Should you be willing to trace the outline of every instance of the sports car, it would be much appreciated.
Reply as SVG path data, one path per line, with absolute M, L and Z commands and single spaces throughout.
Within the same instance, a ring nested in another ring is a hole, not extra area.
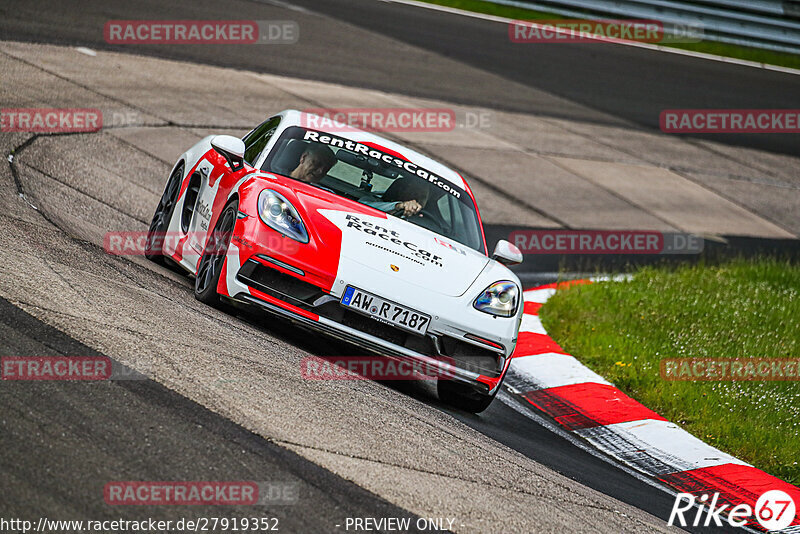
M 171 172 L 148 231 L 146 256 L 156 262 L 171 261 L 195 277 L 195 298 L 213 306 L 233 300 L 287 319 L 313 331 L 343 340 L 371 353 L 436 369 L 439 399 L 474 414 L 487 408 L 501 386 L 515 346 L 522 316 L 521 283 L 508 266 L 523 261 L 518 249 L 502 239 L 489 256 L 479 212 L 470 188 L 460 174 L 422 154 L 372 133 L 291 109 L 269 118 L 241 139 L 229 135 L 207 136 L 179 157 Z

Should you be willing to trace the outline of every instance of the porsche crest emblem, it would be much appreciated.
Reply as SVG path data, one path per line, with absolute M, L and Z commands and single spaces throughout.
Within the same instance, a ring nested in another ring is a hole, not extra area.
M 399 271 L 399 267 L 393 264 L 390 264 L 390 268 L 395 272 L 397 272 Z

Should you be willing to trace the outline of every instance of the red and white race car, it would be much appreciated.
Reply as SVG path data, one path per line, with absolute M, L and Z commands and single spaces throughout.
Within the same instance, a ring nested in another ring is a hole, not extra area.
M 216 305 L 221 297 L 247 303 L 384 356 L 441 370 L 437 386 L 441 400 L 468 411 L 480 412 L 490 404 L 502 382 L 516 343 L 523 311 L 520 279 L 505 266 L 523 261 L 519 249 L 502 240 L 489 257 L 481 221 L 471 190 L 458 173 L 416 152 L 377 135 L 329 121 L 313 116 L 290 109 L 268 119 L 241 139 L 225 135 L 205 137 L 177 160 L 149 228 L 146 255 L 155 262 L 167 257 L 195 276 L 195 296 L 202 302 Z

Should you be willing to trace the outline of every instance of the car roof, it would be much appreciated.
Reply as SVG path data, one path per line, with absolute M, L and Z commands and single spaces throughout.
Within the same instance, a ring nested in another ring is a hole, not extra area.
M 380 136 L 374 133 L 365 131 L 316 114 L 290 109 L 277 114 L 284 118 L 285 123 L 281 125 L 281 129 L 292 126 L 298 126 L 331 134 L 363 144 L 371 143 L 379 146 L 401 155 L 404 158 L 426 169 L 462 189 L 469 190 L 465 181 L 460 174 L 440 163 L 412 149 Z

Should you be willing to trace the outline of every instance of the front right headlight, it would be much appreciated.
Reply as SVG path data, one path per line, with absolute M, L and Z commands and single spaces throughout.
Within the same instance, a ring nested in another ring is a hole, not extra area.
M 485 289 L 476 299 L 473 304 L 474 308 L 485 313 L 502 317 L 511 317 L 515 315 L 517 311 L 519 302 L 519 289 L 515 283 L 510 281 L 498 281 Z
M 302 243 L 308 243 L 309 237 L 306 229 L 297 211 L 291 203 L 284 197 L 280 194 L 270 189 L 265 189 L 259 194 L 258 201 L 258 213 L 261 220 L 273 229 L 284 235 Z

